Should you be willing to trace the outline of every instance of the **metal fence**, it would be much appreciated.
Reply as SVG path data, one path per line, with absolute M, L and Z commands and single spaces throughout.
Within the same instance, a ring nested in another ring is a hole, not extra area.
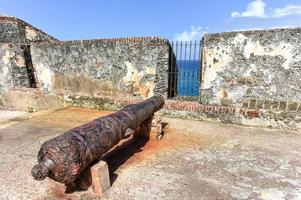
M 201 64 L 200 58 L 202 43 L 201 41 L 174 41 L 176 42 L 171 42 L 169 66 L 169 84 L 168 97 L 170 98 L 181 97 L 185 98 L 186 97 L 196 97 L 199 95 L 200 69 Z

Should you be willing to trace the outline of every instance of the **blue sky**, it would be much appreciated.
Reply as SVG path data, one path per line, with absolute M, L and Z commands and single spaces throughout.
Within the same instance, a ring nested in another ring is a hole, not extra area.
M 256 29 L 301 26 L 301 0 L 85 0 L 9 0 L 0 0 L 0 14 L 5 15 L 18 17 L 57 38 L 61 40 L 104 38 L 139 36 L 159 36 L 167 38 L 171 40 L 190 40 L 199 39 L 204 32 L 220 32 L 236 30 Z

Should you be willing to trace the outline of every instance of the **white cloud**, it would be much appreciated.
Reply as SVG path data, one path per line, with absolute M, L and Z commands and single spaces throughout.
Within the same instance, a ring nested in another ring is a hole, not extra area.
M 231 13 L 231 17 L 233 18 L 238 17 L 258 17 L 262 18 L 266 17 L 265 11 L 266 3 L 261 0 L 255 0 L 247 5 L 246 11 L 242 12 L 241 13 L 236 11 Z
M 246 11 L 242 12 L 235 11 L 231 13 L 231 17 L 234 18 L 246 17 L 250 17 L 267 18 L 267 17 L 272 18 L 277 18 L 284 17 L 290 15 L 301 14 L 301 5 L 287 5 L 284 7 L 280 8 L 268 9 L 272 11 L 270 12 L 266 12 L 265 6 L 266 8 L 266 3 L 262 0 L 254 0 L 253 2 L 249 3 L 246 9 Z
M 0 13 L 0 16 L 4 17 L 8 17 L 9 16 L 3 13 Z
M 273 15 L 271 16 L 275 17 L 279 17 L 277 18 L 281 17 L 288 16 L 288 15 L 301 14 L 301 5 L 288 5 L 282 8 L 279 8 L 273 9 Z
M 175 34 L 174 39 L 174 41 L 185 41 L 200 40 L 201 38 L 204 34 L 205 33 L 203 28 L 198 26 L 192 26 L 189 31 L 186 30 L 181 33 L 179 33 Z

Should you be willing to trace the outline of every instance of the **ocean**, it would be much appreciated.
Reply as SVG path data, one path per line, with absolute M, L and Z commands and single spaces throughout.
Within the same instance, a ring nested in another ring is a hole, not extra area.
M 199 94 L 199 72 L 200 60 L 187 60 L 185 61 L 181 60 L 177 60 L 178 70 L 178 77 L 177 90 L 178 96 L 198 96 Z

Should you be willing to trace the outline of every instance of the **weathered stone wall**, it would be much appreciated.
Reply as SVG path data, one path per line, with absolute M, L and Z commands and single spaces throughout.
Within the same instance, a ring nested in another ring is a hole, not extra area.
M 25 55 L 26 49 L 27 46 L 22 45 L 18 45 L 7 43 L 0 43 L 0 80 L 1 78 L 0 85 L 0 91 L 7 91 L 12 88 L 31 87 L 33 79 L 30 76 L 30 70 L 32 70 L 28 68 L 26 64 L 26 59 L 27 59 Z
M 15 88 L 32 88 L 36 86 L 32 64 L 30 50 L 30 44 L 34 42 L 49 41 L 57 41 L 56 39 L 41 31 L 35 28 L 23 21 L 13 17 L 0 17 L 0 80 L 1 78 L 0 87 L 0 93 L 6 92 L 10 89 Z
M 168 83 L 172 84 L 173 80 L 168 80 L 168 71 L 176 71 L 169 63 L 173 55 L 168 41 L 156 37 L 90 40 L 61 42 L 23 22 L 14 18 L 0 18 L 0 108 L 33 111 L 52 108 L 60 108 L 66 106 L 77 106 L 105 110 L 103 109 L 115 110 L 127 104 L 139 101 L 154 94 L 162 94 L 167 98 Z M 202 80 L 200 92 L 201 103 L 172 100 L 167 100 L 161 113 L 170 117 L 192 118 L 201 120 L 206 118 L 217 119 L 226 123 L 301 130 L 301 29 L 281 29 L 277 30 L 251 31 L 230 33 L 210 34 L 205 35 L 202 56 Z
M 167 96 L 168 78 L 168 67 L 170 46 L 167 40 L 154 37 L 138 38 L 106 39 L 83 41 L 74 41 L 62 42 L 37 29 L 23 21 L 13 17 L 0 17 L 0 107 L 7 109 L 23 109 L 31 111 L 62 106 L 64 99 L 69 95 L 77 95 L 127 97 L 140 97 L 145 98 L 157 93 Z
M 64 95 L 80 95 L 107 96 L 142 97 L 144 98 L 149 97 L 156 93 L 167 95 L 168 76 L 169 44 L 166 40 L 155 37 L 149 38 L 135 38 L 113 39 L 78 41 L 33 44 L 31 47 L 31 53 L 33 66 L 36 71 L 37 81 L 41 90 L 45 92 L 52 92 Z
M 200 104 L 196 102 L 188 102 L 182 101 L 166 100 L 163 109 L 159 112 L 165 116 L 178 118 L 202 120 L 217 120 L 223 123 L 228 123 L 240 125 L 255 126 L 274 128 L 279 128 L 295 130 L 301 130 L 301 103 L 297 106 L 296 110 L 287 110 L 283 111 L 259 109 L 241 108 L 231 106 L 209 105 Z M 69 96 L 64 99 L 66 105 L 73 106 L 91 108 L 101 110 L 110 110 L 114 111 L 121 108 L 126 105 L 139 102 L 141 99 L 130 98 L 106 97 L 94 98 L 90 96 Z
M 13 51 L 8 49 L 8 44 L 0 44 L 0 84 L 0 91 L 7 91 L 13 86 L 12 75 L 13 77 L 12 71 L 12 67 L 13 63 L 11 60 L 11 55 Z
M 16 43 L 20 44 L 20 43 L 24 44 L 25 43 L 27 44 L 31 42 L 50 41 L 56 41 L 58 40 L 49 35 L 36 28 L 25 22 L 19 19 L 12 17 L 6 17 L 0 16 L 0 43 Z
M 301 102 L 301 28 L 293 29 L 282 29 L 221 33 L 215 34 L 206 34 L 204 37 L 202 77 L 201 88 L 201 101 L 203 104 L 224 105 L 230 105 L 253 109 L 269 109 L 285 111 L 296 111 L 298 103 Z

